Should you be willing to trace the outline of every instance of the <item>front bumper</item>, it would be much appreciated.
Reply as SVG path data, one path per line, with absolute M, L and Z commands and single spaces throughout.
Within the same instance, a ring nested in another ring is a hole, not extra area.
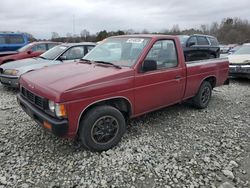
M 14 76 L 10 75 L 0 74 L 0 80 L 1 84 L 11 87 L 16 88 L 18 88 L 18 84 L 19 78 L 18 76 Z
M 229 74 L 230 76 L 243 77 L 250 78 L 250 65 L 229 65 Z
M 50 116 L 48 115 L 44 112 L 33 105 L 29 102 L 20 94 L 17 95 L 17 100 L 19 104 L 26 113 L 34 120 L 40 125 L 44 127 L 44 128 L 48 128 L 45 126 L 44 126 L 45 124 L 51 126 L 50 131 L 54 134 L 61 137 L 67 136 L 66 135 L 68 131 L 68 120 L 64 119 L 61 120 Z

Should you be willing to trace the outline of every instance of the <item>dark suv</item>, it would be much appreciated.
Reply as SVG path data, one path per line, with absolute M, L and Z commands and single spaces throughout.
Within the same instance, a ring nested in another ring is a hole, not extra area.
M 187 61 L 203 60 L 204 59 L 218 58 L 220 55 L 220 49 L 218 41 L 214 36 L 195 34 L 190 36 L 186 35 L 178 35 L 184 51 L 185 59 Z

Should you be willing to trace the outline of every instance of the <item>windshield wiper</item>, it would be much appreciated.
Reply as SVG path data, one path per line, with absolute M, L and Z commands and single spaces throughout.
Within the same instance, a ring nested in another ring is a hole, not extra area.
M 98 63 L 111 65 L 116 68 L 121 69 L 122 67 L 118 65 L 116 65 L 110 62 L 100 61 L 93 61 L 97 63 Z
M 92 62 L 90 60 L 86 59 L 82 59 L 84 58 L 80 59 L 80 62 L 78 63 L 83 63 L 92 64 Z

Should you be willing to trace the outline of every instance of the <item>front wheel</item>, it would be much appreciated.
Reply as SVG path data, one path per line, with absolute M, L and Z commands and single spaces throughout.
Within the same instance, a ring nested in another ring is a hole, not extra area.
M 212 87 L 211 85 L 208 81 L 204 81 L 201 85 L 199 90 L 195 97 L 193 99 L 193 103 L 196 108 L 203 109 L 207 107 L 211 99 L 212 91 Z
M 125 119 L 122 113 L 117 109 L 111 106 L 97 106 L 89 111 L 82 120 L 80 124 L 79 137 L 80 140 L 83 145 L 87 148 L 92 151 L 104 151 L 109 149 L 113 147 L 118 144 L 126 130 L 126 126 Z

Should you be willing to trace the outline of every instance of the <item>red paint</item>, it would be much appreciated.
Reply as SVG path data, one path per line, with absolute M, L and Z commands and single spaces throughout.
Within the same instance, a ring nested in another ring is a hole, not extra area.
M 53 101 L 65 104 L 68 116 L 69 124 L 69 130 L 66 136 L 71 138 L 75 137 L 78 130 L 78 126 L 81 115 L 87 108 L 96 102 L 113 98 L 122 98 L 127 100 L 131 106 L 131 118 L 138 116 L 157 109 L 181 102 L 186 99 L 193 97 L 197 92 L 203 80 L 210 77 L 216 78 L 216 86 L 220 86 L 226 81 L 228 74 L 229 64 L 228 60 L 215 59 L 213 60 L 204 60 L 200 62 L 193 62 L 189 64 L 185 63 L 182 49 L 178 38 L 174 36 L 154 35 L 145 35 L 152 38 L 146 47 L 135 65 L 130 68 L 117 69 L 113 67 L 104 67 L 74 62 L 76 63 L 65 64 L 51 67 L 25 74 L 20 80 L 20 84 L 36 94 Z M 162 39 L 170 39 L 175 41 L 179 62 L 178 67 L 142 73 L 140 70 L 144 59 L 152 46 L 156 41 Z M 137 35 L 137 37 L 146 37 L 143 35 Z M 176 78 L 178 75 L 180 78 Z
M 12 61 L 19 60 L 27 58 L 37 57 L 38 56 L 45 52 L 46 51 L 36 51 L 30 52 L 32 51 L 31 49 L 38 44 L 60 44 L 56 42 L 51 42 L 47 41 L 49 42 L 33 42 L 29 44 L 28 43 L 29 47 L 26 50 L 21 52 L 17 51 L 17 53 L 9 55 L 7 55 L 0 57 L 0 65 L 7 62 Z

